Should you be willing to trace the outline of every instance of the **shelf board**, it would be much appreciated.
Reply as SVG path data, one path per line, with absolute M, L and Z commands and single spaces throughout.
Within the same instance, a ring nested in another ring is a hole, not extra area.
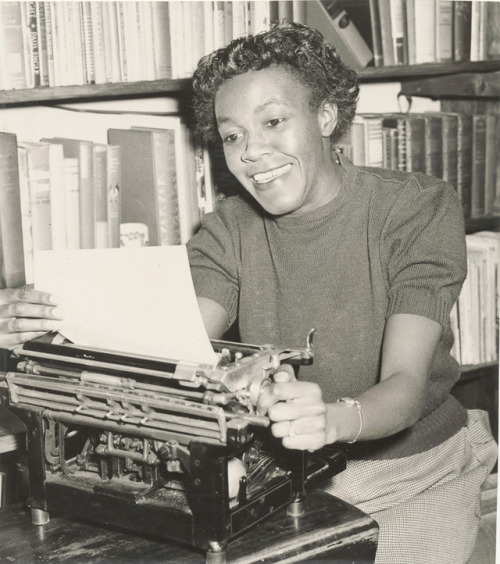
M 67 101 L 78 102 L 91 100 L 124 98 L 138 96 L 159 96 L 163 95 L 174 96 L 181 96 L 189 91 L 190 79 L 180 79 L 176 80 L 162 79 L 162 80 L 121 83 L 114 83 L 34 88 L 30 89 L 17 89 L 0 91 L 0 106 L 12 106 Z
M 466 233 L 474 233 L 480 231 L 486 230 L 491 231 L 500 231 L 500 216 L 485 216 L 483 217 L 473 218 L 469 218 L 465 220 Z
M 356 69 L 360 79 L 361 83 L 385 81 L 394 81 L 401 82 L 407 79 L 423 77 L 434 77 L 457 74 L 468 73 L 486 73 L 500 70 L 500 60 L 489 60 L 491 61 L 431 63 L 416 65 L 403 65 L 379 67 L 369 67 L 361 69 Z
M 461 373 L 460 382 L 481 378 L 487 376 L 487 377 L 496 374 L 498 375 L 499 366 L 498 362 L 491 362 L 475 365 L 467 365 L 461 367 Z

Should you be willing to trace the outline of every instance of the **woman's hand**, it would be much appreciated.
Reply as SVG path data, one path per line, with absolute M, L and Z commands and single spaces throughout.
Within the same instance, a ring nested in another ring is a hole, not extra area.
M 9 348 L 39 336 L 49 331 L 58 330 L 61 324 L 59 320 L 62 319 L 61 311 L 57 307 L 57 301 L 53 296 L 47 293 L 34 290 L 32 286 L 25 286 L 15 289 L 6 289 L 0 290 L 0 348 Z
M 322 398 L 322 393 L 320 388 L 317 384 L 308 382 L 299 382 L 292 376 L 293 372 L 289 366 L 282 366 L 274 377 L 275 383 L 265 390 L 259 400 L 257 407 L 259 413 L 268 415 L 272 422 L 271 430 L 274 436 L 282 439 L 283 446 L 290 449 L 311 450 L 316 450 L 327 444 L 327 407 Z

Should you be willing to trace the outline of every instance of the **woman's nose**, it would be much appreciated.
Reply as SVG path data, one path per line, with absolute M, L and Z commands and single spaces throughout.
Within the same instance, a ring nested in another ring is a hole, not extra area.
M 252 162 L 257 160 L 266 154 L 270 153 L 270 148 L 265 136 L 265 135 L 257 133 L 248 133 L 247 135 L 245 148 L 241 156 L 242 161 L 246 162 L 248 161 Z

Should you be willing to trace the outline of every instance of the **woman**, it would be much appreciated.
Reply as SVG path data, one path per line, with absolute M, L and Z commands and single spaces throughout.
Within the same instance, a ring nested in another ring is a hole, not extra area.
M 420 174 L 356 167 L 333 149 L 353 120 L 358 94 L 357 78 L 318 33 L 300 24 L 283 24 L 255 37 L 242 38 L 201 60 L 194 78 L 196 126 L 207 140 L 221 139 L 228 167 L 244 189 L 244 196 L 223 199 L 215 213 L 206 215 L 201 231 L 189 242 L 189 256 L 200 307 L 210 338 L 220 338 L 236 319 L 243 342 L 303 347 L 309 329 L 316 327 L 314 365 L 301 368 L 301 382 L 281 376 L 260 399 L 258 409 L 272 419 L 272 432 L 289 448 L 314 450 L 333 442 L 348 445 L 348 468 L 325 485 L 325 490 L 356 505 L 373 516 L 380 525 L 377 563 L 419 564 L 466 562 L 473 548 L 478 524 L 479 488 L 496 460 L 496 447 L 480 412 L 467 412 L 449 393 L 459 374 L 459 367 L 449 353 L 453 340 L 448 317 L 466 274 L 466 251 L 461 207 L 454 189 L 442 181 Z M 12 337 L 11 322 L 3 322 L 3 344 L 26 338 L 23 331 L 47 330 L 39 316 L 55 321 L 48 295 L 4 294 L 3 316 L 25 317 L 16 322 L 21 332 Z M 21 299 L 21 312 L 14 303 Z
M 380 524 L 377 563 L 459 563 L 467 560 L 473 548 L 478 525 L 477 508 L 479 487 L 493 466 L 497 448 L 478 411 L 469 414 L 449 392 L 459 376 L 459 367 L 449 353 L 453 342 L 449 316 L 466 274 L 466 250 L 461 206 L 453 188 L 442 181 L 419 174 L 357 167 L 332 149 L 349 127 L 354 115 L 358 93 L 358 80 L 318 33 L 300 24 L 284 24 L 258 36 L 238 39 L 200 61 L 194 79 L 194 107 L 198 130 L 210 141 L 221 139 L 228 167 L 249 196 L 224 199 L 188 245 L 195 287 L 210 336 L 217 339 L 237 319 L 242 341 L 301 347 L 311 326 L 316 328 L 314 365 L 301 369 L 301 381 L 277 382 L 261 400 L 258 408 L 273 420 L 272 431 L 289 448 L 313 450 L 334 442 L 348 443 L 348 468 L 324 488 L 369 512 Z

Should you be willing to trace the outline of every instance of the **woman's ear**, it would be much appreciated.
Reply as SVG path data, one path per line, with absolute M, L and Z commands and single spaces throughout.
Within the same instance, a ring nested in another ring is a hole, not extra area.
M 322 136 L 325 137 L 330 137 L 335 129 L 337 124 L 337 108 L 336 104 L 325 101 L 320 106 L 318 110 L 318 122 Z

